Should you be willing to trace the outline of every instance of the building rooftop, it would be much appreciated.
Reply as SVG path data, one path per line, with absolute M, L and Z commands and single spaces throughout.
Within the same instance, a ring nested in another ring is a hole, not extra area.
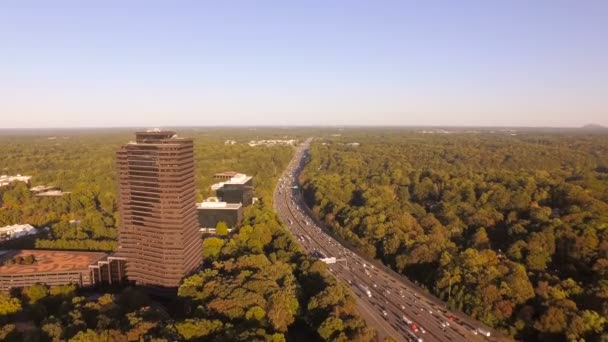
M 108 256 L 108 254 L 101 252 L 79 252 L 52 250 L 14 250 L 0 255 L 0 274 L 22 274 L 52 272 L 63 272 L 87 270 L 90 265 Z M 36 262 L 31 265 L 4 265 L 5 260 L 19 256 L 24 257 L 32 254 L 35 258 Z
M 59 190 L 59 188 L 55 186 L 51 186 L 40 185 L 32 187 L 30 189 L 31 192 L 43 192 L 53 190 Z
M 14 224 L 16 225 L 12 225 L 1 227 L 0 228 L 0 233 L 11 232 L 24 231 L 28 231 L 35 230 L 35 228 L 29 224 Z
M 31 179 L 31 176 L 23 176 L 19 174 L 15 175 L 17 176 L 0 175 L 0 186 L 4 186 L 16 181 L 21 181 L 29 184 Z
M 51 190 L 47 191 L 41 192 L 35 194 L 35 196 L 40 197 L 57 197 L 62 196 L 66 194 L 68 194 L 71 192 L 64 192 L 60 190 Z
M 226 171 L 224 172 L 217 173 L 213 176 L 216 178 L 231 178 L 240 174 L 241 173 L 239 173 L 235 171 Z
M 242 207 L 242 203 L 232 203 L 222 202 L 210 201 L 206 201 L 201 203 L 197 203 L 197 209 L 224 209 L 233 210 L 238 209 Z
M 230 179 L 223 182 L 216 183 L 211 186 L 212 191 L 213 190 L 217 190 L 222 187 L 226 184 L 244 184 L 251 180 L 253 176 L 248 176 L 245 174 L 239 173 L 235 173 L 235 175 L 230 178 Z

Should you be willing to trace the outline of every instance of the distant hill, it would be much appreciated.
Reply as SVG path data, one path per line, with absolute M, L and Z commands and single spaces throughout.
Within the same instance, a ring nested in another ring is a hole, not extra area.
M 588 124 L 581 127 L 582 130 L 591 131 L 608 131 L 608 127 L 603 126 L 598 124 Z

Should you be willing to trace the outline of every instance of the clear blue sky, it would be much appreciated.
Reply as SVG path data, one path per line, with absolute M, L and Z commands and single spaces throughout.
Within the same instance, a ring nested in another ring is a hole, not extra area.
M 9 0 L 0 2 L 0 128 L 27 127 L 162 126 L 195 125 L 469 125 L 579 126 L 588 123 L 608 124 L 608 1 L 567 0 L 443 1 L 320 0 L 314 1 L 45 1 Z

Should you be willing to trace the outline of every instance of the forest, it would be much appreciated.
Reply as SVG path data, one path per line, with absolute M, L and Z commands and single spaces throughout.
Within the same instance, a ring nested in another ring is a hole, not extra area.
M 347 130 L 342 134 L 315 140 L 300 180 L 305 198 L 315 214 L 332 230 L 370 257 L 375 258 L 415 281 L 446 302 L 450 308 L 460 310 L 517 339 L 552 341 L 608 340 L 608 135 L 567 132 L 461 132 L 453 134 L 422 134 L 412 130 Z
M 274 185 L 293 154 L 292 146 L 248 146 L 244 143 L 252 139 L 269 139 L 306 136 L 296 131 L 211 129 L 179 131 L 180 135 L 194 137 L 198 201 L 212 194 L 209 188 L 214 173 L 229 170 L 243 172 L 254 176 L 255 196 L 261 200 L 246 210 L 242 226 L 230 234 L 221 228 L 219 236 L 208 236 L 202 240 L 204 263 L 202 271 L 185 279 L 174 298 L 167 300 L 152 299 L 140 288 L 78 289 L 72 286 L 49 287 L 41 284 L 0 294 L 0 340 L 13 341 L 194 341 L 282 341 L 300 339 L 311 341 L 373 341 L 376 333 L 357 315 L 354 295 L 327 271 L 324 263 L 306 256 L 272 210 L 269 203 Z M 51 227 L 47 237 L 26 240 L 17 247 L 112 251 L 116 246 L 116 232 L 120 219 L 117 207 L 114 161 L 116 148 L 134 138 L 131 133 L 113 132 L 66 133 L 59 136 L 0 136 L 2 173 L 32 175 L 32 185 L 54 185 L 72 193 L 58 198 L 39 198 L 32 195 L 25 184 L 18 182 L 0 189 L 0 225 L 30 223 L 38 228 Z M 234 139 L 238 144 L 226 145 L 224 139 Z

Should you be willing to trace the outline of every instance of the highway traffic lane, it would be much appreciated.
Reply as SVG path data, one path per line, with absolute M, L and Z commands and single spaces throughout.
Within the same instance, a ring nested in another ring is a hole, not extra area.
M 414 284 L 408 279 L 402 275 L 398 274 L 393 270 L 375 260 L 372 261 L 364 259 L 358 255 L 356 250 L 352 250 L 350 251 L 369 264 L 375 264 L 376 269 L 382 269 L 384 274 L 407 288 L 408 286 L 416 291 L 420 296 L 434 303 L 438 306 L 445 306 L 445 304 L 437 299 L 432 297 L 421 288 Z M 473 334 L 470 329 L 467 328 L 456 322 L 451 322 L 449 327 L 453 328 L 456 327 L 456 331 L 461 338 L 466 339 L 478 340 L 483 339 L 481 336 Z M 451 313 L 454 317 L 458 317 L 461 321 L 465 321 L 472 326 L 480 325 L 475 323 L 467 322 L 467 319 L 463 319 L 462 315 L 452 312 Z M 340 238 L 329 234 L 326 229 L 321 228 L 325 233 L 325 234 L 334 238 Z M 297 199 L 296 202 L 302 202 L 298 204 L 303 206 L 304 210 L 308 210 L 304 203 Z M 343 244 L 343 241 L 338 243 Z M 467 318 L 471 318 L 467 316 Z
M 366 284 L 378 294 L 374 297 L 379 301 L 384 299 L 384 303 L 374 303 L 374 306 L 380 305 L 383 308 L 378 310 L 388 310 L 397 315 L 397 319 L 401 322 L 403 313 L 410 318 L 417 325 L 428 332 L 437 340 L 442 340 L 444 337 L 440 337 L 438 331 L 443 331 L 438 322 L 434 322 L 427 316 L 430 308 L 425 308 L 421 316 L 417 306 L 413 307 L 411 303 L 401 302 L 401 298 L 398 298 L 396 302 L 386 297 L 385 292 L 387 288 L 395 292 L 388 291 L 393 295 L 397 292 L 391 281 L 387 281 L 385 277 L 381 277 L 377 288 L 373 286 L 374 282 L 373 279 L 368 279 L 361 274 L 369 274 L 368 270 L 360 265 L 365 264 L 363 260 L 356 260 L 360 257 L 356 256 L 353 261 L 358 266 L 351 265 L 347 272 L 358 271 L 351 274 L 350 280 L 356 279 L 357 283 Z M 317 248 L 321 249 L 329 256 L 333 256 L 340 253 L 340 249 L 337 244 L 331 244 L 332 238 L 324 234 L 317 234 L 315 229 L 306 229 L 307 227 L 314 228 L 314 226 L 308 226 L 304 227 L 300 224 L 296 225 L 299 234 L 306 233 L 314 236 L 315 240 L 319 242 Z M 345 264 L 336 264 L 340 273 L 344 272 Z M 303 215 L 294 218 L 299 222 Z M 401 308 L 401 304 L 405 307 L 405 311 Z M 358 290 L 353 283 L 355 290 Z M 329 269 L 333 269 L 332 264 Z M 427 334 L 418 334 L 422 336 Z
M 423 293 L 422 289 L 412 283 L 401 275 L 397 274 L 397 279 L 394 279 L 395 273 L 392 269 L 379 265 L 384 268 L 383 274 L 385 278 L 389 279 L 393 282 L 398 282 L 403 286 L 405 283 L 415 290 L 425 298 L 428 299 L 428 294 Z M 292 186 L 297 184 L 295 178 L 299 173 L 303 165 L 302 157 L 304 156 L 303 149 L 300 149 L 296 155 L 298 157 L 293 159 L 301 161 L 298 163 L 290 163 L 289 172 L 291 179 L 283 178 L 283 185 L 291 184 Z M 296 210 L 301 218 L 304 217 L 309 217 L 312 222 L 316 222 L 310 215 L 310 211 L 299 198 L 294 198 L 292 192 L 287 187 L 284 190 L 286 194 L 290 195 L 289 199 L 293 205 L 297 204 L 297 208 L 303 208 L 303 210 Z M 336 243 L 340 243 L 338 240 L 333 243 L 325 244 L 320 244 L 316 247 L 320 250 L 324 250 L 327 255 L 327 250 L 331 250 L 331 246 Z M 326 227 L 322 226 L 326 229 L 319 229 L 324 235 L 328 236 L 327 240 L 333 242 L 331 238 L 333 238 L 327 231 Z M 457 325 L 458 327 L 462 329 L 472 337 L 479 337 L 472 334 L 467 328 Z M 421 302 L 423 309 L 428 306 L 433 307 L 433 304 Z M 434 297 L 429 301 L 443 303 Z M 356 255 L 357 251 L 353 251 L 349 249 L 352 256 Z M 457 324 L 452 323 L 450 329 L 452 329 Z M 301 215 L 301 212 L 305 212 L 309 215 Z M 284 201 L 288 204 L 289 204 L 289 201 Z M 465 336 L 458 332 L 461 336 Z M 345 247 L 341 246 L 344 250 Z M 463 321 L 467 321 L 465 318 Z M 321 241 L 323 240 L 320 236 Z
M 371 305 L 365 301 L 359 300 L 361 299 L 356 297 L 359 310 L 363 317 L 367 317 L 366 322 L 372 320 L 378 333 L 378 337 L 382 339 L 387 336 L 391 336 L 397 340 L 406 341 L 406 339 L 397 331 L 385 321 L 377 316 L 374 312 L 373 306 L 369 306 Z M 290 209 L 288 203 L 286 208 L 282 208 L 288 211 L 283 210 L 281 211 L 277 210 L 277 212 L 283 212 L 286 216 L 288 212 L 294 220 L 294 224 L 288 225 L 292 227 L 300 224 L 296 221 L 296 217 Z M 314 237 L 311 237 L 315 243 L 317 248 L 322 249 L 325 247 L 316 241 Z M 300 234 L 308 234 L 300 225 L 301 230 Z
M 310 229 L 306 227 L 313 228 L 315 226 L 304 226 L 301 222 L 305 217 L 296 209 L 290 207 L 290 197 L 286 196 L 286 202 L 287 209 L 293 219 L 294 224 L 289 225 L 298 234 L 308 234 L 311 238 L 315 240 L 316 244 L 315 248 L 322 250 L 328 256 L 337 254 L 341 251 L 337 243 L 332 237 L 322 233 L 318 233 L 320 230 Z M 353 273 L 349 270 L 345 275 L 350 275 L 351 282 L 354 278 L 356 283 L 366 284 L 371 288 L 376 290 L 377 295 L 375 296 L 376 300 L 374 303 L 370 303 L 376 310 L 381 317 L 385 319 L 382 312 L 388 309 L 395 316 L 395 320 L 394 324 L 398 326 L 405 324 L 402 320 L 400 313 L 401 308 L 392 302 L 389 303 L 382 292 L 373 287 L 374 282 L 368 278 L 360 277 L 358 273 Z M 416 324 L 427 331 L 437 341 L 443 340 L 434 331 L 427 319 L 412 319 Z M 337 270 L 339 274 L 335 274 L 344 278 L 349 278 L 343 274 L 343 268 Z M 420 333 L 414 333 L 408 326 L 407 328 L 414 334 L 421 337 L 427 335 Z M 350 285 L 356 292 L 358 289 L 355 284 Z M 364 264 L 364 260 L 357 260 L 359 264 Z M 382 287 L 387 287 L 391 284 L 382 284 Z M 364 269 L 362 267 L 360 274 L 363 274 Z M 408 315 L 414 316 L 411 311 Z M 364 299 L 364 302 L 368 302 L 368 299 Z M 379 302 L 384 299 L 384 303 Z M 429 341 L 429 336 L 425 338 Z M 360 259 L 357 255 L 356 259 Z

